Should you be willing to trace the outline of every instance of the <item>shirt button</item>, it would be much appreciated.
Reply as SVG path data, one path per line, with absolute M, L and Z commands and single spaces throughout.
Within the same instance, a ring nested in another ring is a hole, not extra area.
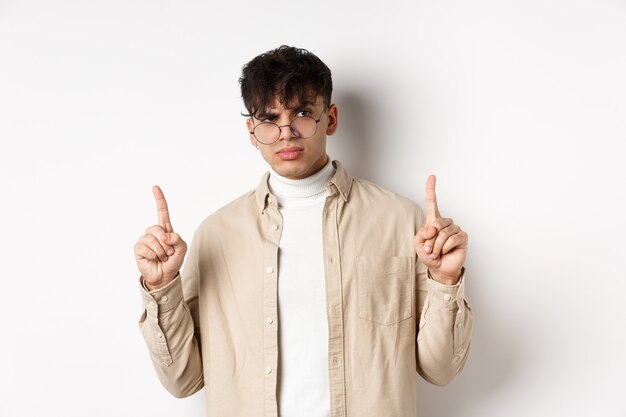
M 461 322 L 460 324 L 459 322 L 457 325 L 457 328 L 461 328 L 462 326 Z
M 451 299 L 451 295 L 449 294 L 445 294 L 443 298 L 444 298 L 445 301 L 450 301 Z
M 278 230 L 279 226 L 277 224 L 274 224 L 273 223 L 272 228 L 274 231 Z
M 267 267 L 266 272 L 269 274 L 273 273 L 273 268 L 271 267 Z
M 166 302 L 168 301 L 168 297 L 166 296 L 162 296 L 160 300 L 162 301 L 160 302 Z
M 265 368 L 265 372 L 266 374 L 270 374 L 272 372 L 272 368 L 268 366 L 268 367 Z
M 158 337 L 162 339 L 164 336 L 161 332 L 160 334 L 159 332 Z
M 273 323 L 273 319 L 271 317 L 267 317 L 266 319 L 266 323 L 268 324 L 272 324 Z

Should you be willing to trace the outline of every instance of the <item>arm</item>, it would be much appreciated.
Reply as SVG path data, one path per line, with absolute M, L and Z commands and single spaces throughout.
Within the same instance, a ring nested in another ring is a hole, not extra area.
M 140 290 L 142 295 L 144 310 L 139 321 L 139 326 L 148 348 L 152 362 L 163 386 L 176 397 L 186 397 L 196 392 L 203 387 L 203 373 L 199 341 L 197 304 L 198 296 L 197 286 L 198 280 L 198 229 L 196 232 L 182 274 L 180 270 L 187 251 L 187 245 L 178 234 L 173 232 L 166 200 L 159 186 L 152 188 L 156 199 L 159 218 L 159 224 L 148 228 L 145 235 L 141 236 L 135 247 L 136 260 L 140 273 Z
M 435 176 L 429 176 L 426 186 L 426 217 L 421 209 L 417 209 L 415 221 L 417 233 L 414 239 L 414 245 L 417 256 L 415 269 L 416 273 L 417 307 L 419 314 L 416 343 L 416 370 L 423 378 L 436 385 L 447 385 L 460 373 L 467 359 L 473 323 L 473 314 L 464 296 L 465 274 L 464 262 L 466 258 L 468 236 L 452 219 L 441 217 L 438 207 L 435 190 Z
M 446 285 L 438 282 L 428 277 L 427 269 L 423 263 L 418 260 L 416 264 L 418 308 L 419 315 L 416 344 L 416 370 L 424 379 L 433 384 L 441 386 L 449 384 L 461 371 L 467 359 L 470 345 L 473 322 L 473 314 L 464 296 L 465 269 L 463 268 L 459 282 L 455 285 Z
M 171 394 L 179 398 L 192 395 L 203 387 L 203 372 L 199 340 L 199 336 L 191 310 L 197 303 L 197 294 L 185 294 L 187 298 L 183 298 L 183 288 L 182 281 L 195 279 L 194 275 L 187 275 L 190 258 L 183 273 L 184 279 L 179 272 L 175 279 L 166 286 L 160 289 L 148 292 L 142 281 L 141 290 L 144 306 L 144 311 L 138 323 L 148 348 L 153 365 L 162 384 Z

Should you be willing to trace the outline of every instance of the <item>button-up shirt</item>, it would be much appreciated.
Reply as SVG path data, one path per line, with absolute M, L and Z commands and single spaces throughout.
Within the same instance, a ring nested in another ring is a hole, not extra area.
M 336 173 L 326 185 L 330 195 L 326 198 L 321 220 L 322 226 L 328 333 L 328 364 L 331 417 L 412 417 L 416 415 L 416 372 L 429 382 L 439 385 L 448 384 L 462 369 L 467 358 L 473 321 L 472 312 L 464 296 L 465 269 L 458 284 L 453 286 L 444 285 L 430 278 L 427 269 L 417 256 L 413 244 L 413 237 L 425 222 L 424 213 L 416 203 L 366 180 L 351 177 L 339 161 L 332 160 Z M 279 322 L 277 285 L 279 248 L 282 223 L 275 196 L 269 191 L 267 171 L 255 190 L 251 190 L 205 218 L 195 232 L 181 273 L 165 287 L 149 292 L 144 285 L 140 285 L 145 307 L 139 323 L 157 373 L 163 386 L 176 397 L 185 397 L 205 387 L 208 413 L 213 417 L 278 417 Z

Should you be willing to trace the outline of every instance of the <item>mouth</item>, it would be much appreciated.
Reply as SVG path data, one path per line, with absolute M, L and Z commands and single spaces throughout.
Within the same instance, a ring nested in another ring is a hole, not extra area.
M 291 160 L 296 159 L 300 156 L 304 149 L 295 147 L 291 147 L 289 148 L 282 149 L 276 153 L 278 157 L 284 160 Z

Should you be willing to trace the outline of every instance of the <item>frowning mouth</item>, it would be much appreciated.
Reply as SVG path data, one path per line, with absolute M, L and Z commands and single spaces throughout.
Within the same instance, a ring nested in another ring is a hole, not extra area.
M 284 148 L 277 152 L 278 157 L 284 160 L 290 160 L 297 159 L 303 151 L 303 149 L 295 147 L 292 147 L 288 148 Z

